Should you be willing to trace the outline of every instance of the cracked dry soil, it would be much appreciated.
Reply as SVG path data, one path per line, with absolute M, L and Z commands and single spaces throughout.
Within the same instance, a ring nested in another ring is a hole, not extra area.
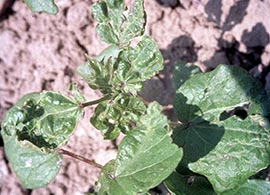
M 165 61 L 165 69 L 157 76 L 150 80 L 145 82 L 145 87 L 141 94 L 148 101 L 156 100 L 165 106 L 171 105 L 173 94 L 171 73 L 175 62 L 179 60 L 196 64 L 204 70 L 211 70 L 221 63 L 241 66 L 249 71 L 263 82 L 267 91 L 270 91 L 270 45 L 269 41 L 270 27 L 270 0 L 145 0 L 145 7 L 148 17 L 146 33 L 154 38 L 163 54 Z M 79 83 L 82 87 L 87 99 L 95 99 L 102 95 L 98 92 L 90 90 L 82 80 L 75 72 L 76 67 L 84 62 L 86 53 L 90 56 L 96 55 L 107 46 L 99 40 L 94 28 L 96 23 L 93 19 L 89 8 L 93 1 L 89 0 L 55 0 L 60 10 L 57 15 L 35 14 L 30 12 L 22 1 L 5 0 L 6 4 L 0 3 L 0 122 L 5 113 L 20 97 L 29 92 L 45 90 L 55 90 L 68 94 L 67 85 L 74 82 Z M 65 194 L 70 195 L 83 194 L 91 189 L 99 174 L 99 170 L 95 168 L 64 156 L 60 172 L 54 181 L 46 187 L 34 190 L 23 189 L 12 171 L 5 157 L 2 140 L 0 140 L 0 194 L 7 195 L 11 194 L 18 195 L 36 195 Z M 94 108 L 88 108 L 84 116 L 73 135 L 65 147 L 90 159 L 95 159 L 98 163 L 103 164 L 115 157 L 116 153 L 115 143 L 104 140 L 97 130 L 92 127 L 88 120 L 92 113 Z

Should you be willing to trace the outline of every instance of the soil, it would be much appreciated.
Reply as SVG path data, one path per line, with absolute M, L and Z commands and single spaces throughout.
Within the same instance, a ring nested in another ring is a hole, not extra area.
M 171 107 L 173 94 L 172 79 L 172 71 L 175 63 L 179 60 L 197 65 L 204 71 L 211 70 L 219 64 L 238 65 L 249 71 L 256 77 L 260 79 L 265 86 L 266 90 L 270 92 L 270 43 L 269 39 L 270 29 L 270 0 L 154 0 L 145 0 L 145 7 L 148 17 L 146 33 L 155 39 L 165 59 L 165 69 L 151 80 L 145 82 L 145 87 L 141 94 L 148 101 L 156 100 L 165 106 Z M 37 14 L 31 13 L 22 0 L 3 0 L 0 4 L 0 122 L 5 113 L 22 95 L 35 91 L 52 90 L 68 94 L 67 86 L 71 83 L 79 83 L 88 100 L 95 99 L 101 96 L 100 92 L 90 90 L 83 81 L 75 72 L 76 67 L 85 61 L 85 52 L 90 56 L 96 55 L 107 46 L 100 41 L 95 31 L 96 22 L 92 18 L 90 6 L 93 2 L 89 0 L 55 0 L 60 10 L 57 15 Z M 2 139 L 0 141 L 0 194 L 6 195 L 10 194 L 23 195 L 29 194 L 34 195 L 64 194 L 71 195 L 78 195 L 91 191 L 99 173 L 98 169 L 64 156 L 60 172 L 54 181 L 46 187 L 34 190 L 27 190 L 22 188 L 18 180 L 14 175 L 4 155 Z M 64 148 L 82 155 L 90 159 L 95 159 L 98 163 L 103 164 L 116 156 L 116 143 L 103 139 L 99 132 L 92 127 L 89 120 L 94 108 L 87 108 L 83 120 L 79 123 L 76 130 L 67 144 Z

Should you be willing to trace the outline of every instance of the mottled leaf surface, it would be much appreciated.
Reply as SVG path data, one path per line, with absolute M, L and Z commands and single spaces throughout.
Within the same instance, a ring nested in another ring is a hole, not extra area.
M 99 22 L 96 27 L 97 32 L 99 35 L 101 40 L 108 43 L 117 45 L 121 47 L 124 47 L 128 45 L 132 39 L 143 34 L 146 21 L 146 16 L 144 11 L 143 0 L 134 0 L 133 4 L 129 12 L 127 17 L 125 17 L 124 12 L 125 11 L 124 6 L 123 0 L 103 0 L 105 1 L 100 1 L 96 3 L 92 6 L 92 12 L 95 19 Z
M 234 189 L 220 194 L 223 195 L 270 195 L 270 183 L 269 181 L 259 180 L 247 180 L 244 184 L 239 187 L 240 188 Z
M 143 86 L 143 81 L 150 78 L 163 68 L 163 59 L 161 54 L 153 40 L 149 37 L 145 35 L 135 48 L 129 47 L 125 49 L 120 49 L 115 46 L 111 46 L 102 52 L 100 55 L 93 59 L 89 58 L 87 62 L 76 70 L 87 82 L 92 89 L 98 89 L 105 95 L 109 95 L 113 98 L 109 101 L 101 103 L 96 107 L 95 112 L 90 121 L 98 129 L 102 132 L 106 139 L 113 139 L 117 137 L 120 132 L 126 133 L 130 130 L 132 126 L 131 122 L 137 121 L 138 116 L 144 112 L 144 106 L 142 102 L 132 96 L 137 96 L 137 92 L 141 90 Z
M 65 143 L 74 130 L 78 118 L 81 114 L 81 111 L 76 102 L 58 93 L 45 91 L 41 93 L 34 93 L 24 96 L 8 111 L 3 120 L 1 125 L 2 129 L 1 133 L 4 141 L 6 155 L 13 169 L 16 174 L 27 188 L 35 188 L 43 186 L 49 183 L 57 173 L 59 168 L 60 158 L 54 151 L 59 147 Z
M 134 49 L 132 48 L 129 49 L 124 51 L 121 57 L 126 61 L 131 64 L 132 64 L 132 69 L 136 70 L 135 71 L 140 73 L 140 77 L 142 81 L 149 79 L 161 70 L 163 69 L 163 57 L 156 44 L 149 36 L 143 36 L 142 39 Z
M 45 186 L 51 182 L 57 174 L 59 170 L 61 164 L 61 160 L 60 156 L 56 153 L 45 153 L 42 149 L 37 147 L 28 141 L 27 140 L 21 141 L 14 135 L 10 136 L 6 134 L 2 130 L 2 136 L 4 140 L 5 152 L 9 162 L 13 170 L 22 183 L 25 188 L 32 189 L 39 188 Z
M 173 135 L 174 142 L 184 149 L 184 157 L 177 169 L 180 172 L 186 171 L 187 165 L 193 171 L 206 176 L 217 192 L 222 192 L 234 188 L 243 183 L 252 175 L 261 169 L 267 166 L 269 162 L 269 129 L 268 122 L 263 116 L 267 115 L 269 107 L 268 98 L 265 93 L 262 86 L 245 71 L 238 67 L 221 65 L 211 72 L 196 74 L 188 80 L 177 90 L 174 101 L 174 106 L 179 120 L 184 123 L 175 129 Z M 248 115 L 245 119 L 235 116 L 226 115 L 226 113 L 231 111 L 237 107 L 243 106 L 248 106 Z
M 123 32 L 121 34 L 121 45 L 128 45 L 131 40 L 136 37 L 143 35 L 145 27 L 146 19 L 146 15 L 144 9 L 144 1 L 142 0 L 134 0 L 133 4 L 126 21 Z
M 94 59 L 88 58 L 87 62 L 83 65 L 79 66 L 77 69 L 78 74 L 84 78 L 92 89 L 99 89 L 104 94 L 116 94 L 120 93 L 136 95 L 138 91 L 142 89 L 144 81 L 150 78 L 156 74 L 163 69 L 163 59 L 161 54 L 157 46 L 153 40 L 149 36 L 144 36 L 135 48 L 129 47 L 123 50 L 115 46 L 112 46 L 103 51 L 101 54 Z
M 96 107 L 94 115 L 91 118 L 91 122 L 95 128 L 101 131 L 105 139 L 113 139 L 117 138 L 120 132 L 127 133 L 133 128 L 132 126 L 138 121 L 140 116 L 145 112 L 146 108 L 143 102 L 136 98 L 130 96 L 120 95 L 114 99 L 101 103 Z
M 55 3 L 54 4 L 54 0 L 24 0 L 27 5 L 31 11 L 36 12 L 45 12 L 49 14 L 56 14 L 58 11 L 58 9 Z
M 166 117 L 160 114 L 161 108 L 156 102 L 149 105 L 146 114 L 141 116 L 140 121 L 137 125 L 137 127 L 124 138 L 119 146 L 118 154 L 116 159 L 106 164 L 101 173 L 99 180 L 101 187 L 99 191 L 101 195 L 105 194 L 116 195 L 135 195 L 140 192 L 145 192 L 157 185 L 163 180 L 170 175 L 177 165 L 182 155 L 182 151 L 175 145 L 171 143 L 172 141 L 168 134 L 166 127 L 168 126 Z

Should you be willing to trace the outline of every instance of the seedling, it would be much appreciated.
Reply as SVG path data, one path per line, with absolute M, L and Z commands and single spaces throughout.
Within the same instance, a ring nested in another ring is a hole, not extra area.
M 254 175 L 269 165 L 269 155 L 270 147 L 269 143 L 270 131 L 267 116 L 269 116 L 269 99 L 260 83 L 254 79 L 244 70 L 235 66 L 220 65 L 214 71 L 207 73 L 201 73 L 195 66 L 190 67 L 177 63 L 174 75 L 174 84 L 176 93 L 174 99 L 174 109 L 179 121 L 175 123 L 171 122 L 161 113 L 162 107 L 156 102 L 146 104 L 138 97 L 137 92 L 143 88 L 143 82 L 158 73 L 163 67 L 163 58 L 154 41 L 148 36 L 144 35 L 146 16 L 144 11 L 143 0 L 135 0 L 127 15 L 124 15 L 125 8 L 123 0 L 105 0 L 95 3 L 92 7 L 92 12 L 94 17 L 98 22 L 96 29 L 101 39 L 110 45 L 95 58 L 87 57 L 86 63 L 78 67 L 77 71 L 88 84 L 90 88 L 101 91 L 103 95 L 100 99 L 86 102 L 84 97 L 77 89 L 75 85 L 71 86 L 73 97 L 67 97 L 60 93 L 46 91 L 28 94 L 21 98 L 7 113 L 2 121 L 1 134 L 4 140 L 5 152 L 13 170 L 26 188 L 38 188 L 46 185 L 57 175 L 61 162 L 61 155 L 68 155 L 101 169 L 95 194 L 104 195 L 124 195 L 149 194 L 148 190 L 164 181 L 170 192 L 177 195 L 186 195 L 197 194 L 206 195 L 215 194 L 228 195 L 239 194 L 264 195 L 270 193 L 270 186 L 268 181 L 255 179 Z M 105 139 L 115 139 L 122 133 L 126 135 L 119 145 L 116 159 L 109 162 L 104 166 L 61 148 L 68 140 L 73 131 L 85 108 L 93 105 L 97 105 L 90 121 L 102 134 Z M 44 11 L 48 13 L 54 13 L 58 10 L 47 11 L 56 5 L 52 2 L 24 0 L 33 11 Z M 247 114 L 241 117 L 234 113 L 235 109 L 241 109 Z M 136 46 L 132 48 L 131 43 L 135 38 L 140 40 Z M 172 132 L 172 138 L 168 135 Z M 173 129 L 176 123 L 177 127 Z

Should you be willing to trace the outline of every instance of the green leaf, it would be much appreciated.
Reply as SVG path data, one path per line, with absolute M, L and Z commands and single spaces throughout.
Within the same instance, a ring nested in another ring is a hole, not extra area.
M 89 58 L 87 62 L 83 65 L 77 68 L 77 72 L 84 78 L 92 89 L 99 89 L 102 93 L 107 94 L 118 94 L 120 93 L 136 95 L 138 91 L 142 89 L 144 81 L 150 78 L 163 68 L 163 60 L 162 56 L 155 43 L 150 37 L 144 36 L 135 48 L 128 47 L 125 49 L 120 49 L 116 46 L 111 46 L 103 51 L 101 54 L 94 59 Z
M 183 122 L 194 120 L 198 118 L 202 118 L 209 121 L 220 121 L 220 114 L 226 111 L 230 111 L 237 107 L 241 107 L 245 105 L 250 105 L 250 107 L 254 108 L 252 114 L 260 114 L 267 115 L 269 112 L 269 102 L 265 92 L 262 86 L 259 82 L 249 75 L 250 74 L 238 66 L 233 66 L 219 65 L 213 72 L 197 74 L 185 82 L 175 93 L 184 95 L 179 97 L 176 94 L 175 103 L 176 113 L 180 121 Z M 189 105 L 195 105 L 197 110 L 189 110 L 191 106 Z M 183 98 L 183 97 L 187 98 L 187 103 Z
M 163 57 L 156 44 L 149 36 L 143 36 L 142 40 L 140 41 L 134 49 L 129 49 L 124 51 L 121 56 L 125 61 L 129 62 L 132 66 L 133 70 L 140 73 L 140 77 L 142 81 L 149 79 L 163 69 Z
M 199 68 L 197 66 L 193 65 L 187 64 L 181 61 L 177 61 L 175 64 L 173 75 L 173 79 L 174 89 L 176 90 L 187 80 L 191 77 L 195 75 L 196 74 L 201 72 Z
M 54 153 L 57 148 L 64 144 L 72 133 L 78 118 L 81 114 L 81 111 L 77 103 L 58 93 L 44 91 L 41 93 L 34 93 L 23 96 L 7 113 L 4 118 L 1 125 L 2 130 L 1 133 L 4 141 L 5 151 L 7 157 L 14 171 L 26 188 L 37 188 L 48 184 L 55 176 L 59 170 L 60 158 L 58 154 Z
M 22 141 L 18 139 L 15 135 L 10 136 L 6 134 L 2 130 L 2 134 L 4 141 L 5 152 L 8 160 L 13 170 L 22 183 L 24 187 L 29 189 L 33 189 L 45 186 L 56 176 L 59 170 L 61 164 L 61 160 L 60 156 L 56 153 L 45 153 L 42 149 L 37 147 L 28 141 L 26 140 Z
M 108 60 L 107 63 L 102 63 L 95 59 L 91 59 L 89 58 L 86 63 L 82 65 L 77 68 L 77 72 L 89 85 L 92 89 L 98 89 L 104 94 L 109 94 L 112 92 L 114 75 L 114 64 L 113 64 L 111 59 Z
M 243 120 L 237 117 L 231 117 L 217 124 L 225 129 L 224 134 L 218 144 L 208 154 L 197 161 L 188 165 L 190 169 L 195 172 L 206 176 L 212 184 L 214 188 L 217 192 L 220 192 L 235 188 L 243 183 L 252 175 L 253 175 L 263 168 L 267 167 L 270 158 L 269 151 L 270 147 L 269 142 L 269 127 L 266 120 L 258 116 L 250 116 Z M 267 127 L 262 126 L 267 123 Z
M 160 114 L 161 108 L 157 103 L 150 103 L 146 114 L 141 116 L 140 121 L 137 125 L 136 128 L 125 137 L 120 144 L 116 160 L 111 161 L 105 165 L 99 178 L 99 183 L 102 185 L 99 191 L 100 195 L 106 194 L 115 195 L 135 195 L 140 192 L 144 192 L 157 185 L 163 180 L 170 175 L 177 165 L 182 155 L 182 151 L 175 145 L 171 143 L 172 141 L 169 136 L 166 128 L 168 125 L 166 117 Z
M 121 45 L 128 45 L 133 38 L 143 35 L 145 27 L 146 19 L 146 15 L 144 9 L 144 4 L 143 0 L 134 0 L 133 4 L 126 21 L 124 29 L 121 35 Z
M 220 195 L 269 195 L 270 193 L 270 183 L 269 181 L 259 180 L 247 180 L 244 184 L 239 187 L 239 188 L 228 191 L 225 192 Z
M 86 99 L 85 98 L 81 92 L 79 91 L 78 86 L 77 84 L 70 84 L 68 87 L 71 92 L 73 97 L 74 97 L 74 100 L 78 103 L 86 102 L 85 101 Z
M 117 138 L 120 132 L 127 133 L 131 130 L 134 124 L 138 121 L 140 116 L 144 113 L 146 109 L 144 103 L 135 97 L 119 95 L 119 96 L 113 99 L 106 102 L 102 102 L 96 107 L 94 115 L 92 116 L 90 120 L 94 127 L 101 131 L 105 139 L 113 139 Z
M 24 0 L 27 5 L 31 11 L 36 12 L 45 12 L 49 14 L 56 14 L 58 12 L 58 8 L 54 2 L 54 0 Z
M 187 176 L 181 175 L 177 172 L 173 172 L 165 181 L 166 186 L 173 195 L 199 195 L 197 194 L 204 195 L 216 195 L 211 185 L 206 178 L 205 178 L 201 176 Z
M 96 27 L 97 32 L 102 40 L 107 43 L 112 44 L 118 45 L 122 48 L 128 46 L 131 40 L 136 37 L 140 36 L 144 33 L 144 29 L 146 21 L 146 15 L 144 9 L 143 0 L 136 0 L 134 1 L 131 9 L 126 19 L 124 13 L 124 5 L 123 0 L 106 0 L 95 3 L 92 7 L 92 12 L 95 19 L 99 22 Z
M 99 22 L 96 27 L 97 32 L 100 36 L 101 40 L 107 43 L 114 44 L 118 45 L 119 41 L 119 37 L 121 29 L 121 27 L 124 21 L 124 17 L 123 13 L 124 9 L 123 0 L 108 0 L 106 1 L 102 1 L 95 3 L 92 7 L 92 12 L 95 19 Z
M 221 65 L 213 71 L 209 73 L 201 73 L 195 75 L 189 79 L 177 90 L 174 101 L 174 105 L 178 118 L 183 124 L 175 129 L 173 135 L 174 142 L 184 149 L 184 157 L 177 169 L 180 172 L 186 172 L 187 164 L 192 171 L 206 176 L 217 192 L 221 192 L 235 188 L 243 183 L 252 175 L 261 169 L 267 166 L 269 162 L 269 131 L 268 122 L 262 116 L 267 116 L 269 108 L 269 102 L 262 85 L 255 80 L 245 71 L 238 67 Z M 226 112 L 232 112 L 236 107 L 249 106 L 248 115 L 245 119 L 235 116 L 231 116 Z
M 96 30 L 99 35 L 101 40 L 107 43 L 115 44 L 119 43 L 117 42 L 119 41 L 117 36 L 113 31 L 110 25 L 108 24 L 99 24 L 96 26 Z

